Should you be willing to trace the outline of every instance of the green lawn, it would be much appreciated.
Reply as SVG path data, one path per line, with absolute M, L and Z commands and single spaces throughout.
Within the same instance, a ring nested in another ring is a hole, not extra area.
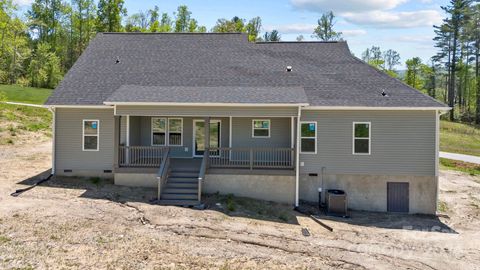
M 477 176 L 480 175 L 480 165 L 459 161 L 442 158 L 440 158 L 440 169 L 445 170 L 451 170 L 460 171 L 466 173 L 467 173 L 473 176 Z
M 0 95 L 4 95 L 7 101 L 17 102 L 39 104 L 44 104 L 47 99 L 51 94 L 53 90 L 51 89 L 25 87 L 17 85 L 0 85 Z
M 445 121 L 441 121 L 440 126 L 440 151 L 480 156 L 480 128 L 472 125 L 451 122 Z

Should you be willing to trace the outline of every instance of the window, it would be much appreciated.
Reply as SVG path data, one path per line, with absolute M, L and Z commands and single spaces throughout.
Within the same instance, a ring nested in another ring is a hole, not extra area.
M 83 132 L 82 137 L 83 135 L 82 144 L 82 150 L 85 151 L 98 151 L 99 149 L 99 120 L 83 120 Z
M 164 118 L 152 118 L 151 128 L 152 134 L 152 140 L 151 145 L 154 146 L 162 146 L 166 145 L 166 119 Z
M 370 155 L 371 141 L 371 123 L 369 122 L 354 122 L 353 125 L 353 154 L 364 155 Z
M 301 122 L 301 136 L 300 138 L 301 142 L 301 146 L 300 150 L 301 153 L 316 154 L 317 144 L 317 123 L 315 122 Z
M 183 129 L 183 119 L 181 118 L 169 118 L 168 121 L 168 128 L 169 140 L 168 142 L 170 146 L 179 146 L 183 145 L 182 135 Z
M 252 123 L 252 137 L 255 138 L 269 138 L 270 136 L 270 120 L 253 120 Z

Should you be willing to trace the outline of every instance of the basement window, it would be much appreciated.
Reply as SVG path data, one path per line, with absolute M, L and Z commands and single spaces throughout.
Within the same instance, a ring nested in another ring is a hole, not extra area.
M 151 123 L 152 139 L 151 145 L 154 146 L 165 146 L 166 144 L 166 119 L 164 118 L 160 118 L 152 117 Z
M 266 119 L 256 119 L 252 120 L 252 137 L 255 138 L 269 138 L 270 136 L 270 120 Z
M 98 151 L 99 149 L 99 120 L 83 120 L 82 139 L 82 150 L 85 151 Z
M 371 149 L 371 123 L 369 122 L 353 122 L 353 154 L 356 155 L 370 155 Z

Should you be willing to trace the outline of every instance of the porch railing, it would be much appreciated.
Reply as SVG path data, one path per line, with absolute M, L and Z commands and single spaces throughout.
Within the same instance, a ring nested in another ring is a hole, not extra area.
M 219 148 L 209 148 L 209 168 L 243 168 L 252 170 L 255 169 L 293 169 L 295 165 L 294 159 L 295 157 L 295 150 L 292 148 L 228 148 L 223 147 Z
M 159 167 L 162 162 L 163 155 L 168 151 L 168 147 L 148 146 L 119 146 L 119 161 L 118 163 L 120 167 Z
M 162 161 L 159 169 L 157 175 L 158 184 L 157 195 L 157 200 L 161 201 L 160 200 L 163 187 L 165 186 L 167 181 L 170 169 L 169 149 L 167 148 L 164 152 L 162 157 Z

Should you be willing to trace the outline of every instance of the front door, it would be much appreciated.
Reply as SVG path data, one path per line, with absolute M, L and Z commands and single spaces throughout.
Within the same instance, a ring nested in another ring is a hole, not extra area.
M 203 156 L 205 149 L 205 120 L 194 120 L 193 127 L 194 152 L 193 153 L 195 157 Z M 221 121 L 219 120 L 210 120 L 210 147 L 215 148 L 220 147 Z

